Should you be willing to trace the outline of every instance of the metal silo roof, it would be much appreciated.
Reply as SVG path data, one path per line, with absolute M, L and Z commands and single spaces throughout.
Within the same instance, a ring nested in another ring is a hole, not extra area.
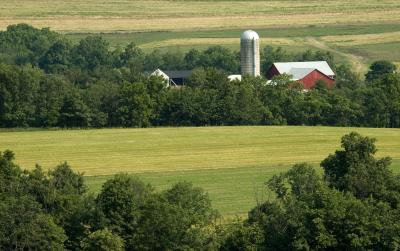
M 252 30 L 248 30 L 244 32 L 243 32 L 241 36 L 241 39 L 244 40 L 248 40 L 259 39 L 259 35 L 257 34 L 258 33 Z

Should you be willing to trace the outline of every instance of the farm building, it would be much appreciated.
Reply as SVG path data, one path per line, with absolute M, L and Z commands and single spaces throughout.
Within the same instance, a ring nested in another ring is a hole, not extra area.
M 326 61 L 310 61 L 308 62 L 283 62 L 275 63 L 271 66 L 266 75 L 267 79 L 271 80 L 275 76 L 285 74 L 292 76 L 292 80 L 301 82 L 305 89 L 310 89 L 314 87 L 317 81 L 321 80 L 325 82 L 330 89 L 334 84 L 335 74 Z
M 165 79 L 168 84 L 168 86 L 183 86 L 192 72 L 191 70 L 171 71 L 163 71 L 159 69 L 158 69 L 149 75 L 154 76 L 159 76 Z

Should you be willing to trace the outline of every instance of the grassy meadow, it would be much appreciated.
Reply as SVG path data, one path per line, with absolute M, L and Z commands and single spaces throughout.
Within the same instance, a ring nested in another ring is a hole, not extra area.
M 322 49 L 331 51 L 339 61 L 350 63 L 359 73 L 364 73 L 371 62 L 378 59 L 385 59 L 396 62 L 400 61 L 399 49 L 400 43 L 400 2 L 396 0 L 362 0 L 358 1 L 340 0 L 319 1 L 291 0 L 280 1 L 276 0 L 263 1 L 257 0 L 247 1 L 241 0 L 139 0 L 135 1 L 125 0 L 108 1 L 90 0 L 85 1 L 77 0 L 0 0 L 0 29 L 5 29 L 8 25 L 22 22 L 31 24 L 37 27 L 47 27 L 69 35 L 74 41 L 90 33 L 102 33 L 112 46 L 124 45 L 132 41 L 146 50 L 160 49 L 184 52 L 192 48 L 203 49 L 213 45 L 221 45 L 235 50 L 239 48 L 239 35 L 245 29 L 255 29 L 260 33 L 263 45 L 280 46 L 290 51 L 297 51 Z
M 158 189 L 163 189 L 180 180 L 190 181 L 208 191 L 215 205 L 224 215 L 243 214 L 255 205 L 257 201 L 266 199 L 269 195 L 263 184 L 272 175 L 285 170 L 295 163 L 302 162 L 312 163 L 321 172 L 318 165 L 321 160 L 340 147 L 341 136 L 354 130 L 364 135 L 377 138 L 378 156 L 391 156 L 394 160 L 392 167 L 395 172 L 400 172 L 400 129 L 343 128 L 335 127 L 260 127 L 221 127 L 175 128 L 125 129 L 74 130 L 0 131 L 0 150 L 11 149 L 16 153 L 16 162 L 24 168 L 33 168 L 37 162 L 44 168 L 51 168 L 62 162 L 66 161 L 77 171 L 84 173 L 91 191 L 97 192 L 104 181 L 119 172 L 126 172 L 138 175 L 147 182 L 151 183 Z

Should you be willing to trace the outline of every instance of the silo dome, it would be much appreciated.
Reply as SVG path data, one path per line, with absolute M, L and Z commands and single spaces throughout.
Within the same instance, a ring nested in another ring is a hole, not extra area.
M 260 57 L 259 40 L 259 36 L 256 32 L 251 30 L 246 30 L 248 31 L 243 32 L 241 36 L 241 75 L 260 76 Z
M 241 36 L 241 39 L 247 39 L 245 40 L 249 39 L 247 40 L 259 39 L 259 35 L 257 34 L 258 33 L 252 30 L 248 30 L 244 32 L 243 32 Z

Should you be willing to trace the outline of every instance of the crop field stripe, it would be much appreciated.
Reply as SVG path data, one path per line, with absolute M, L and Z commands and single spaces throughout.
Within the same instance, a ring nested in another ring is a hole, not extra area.
M 0 29 L 5 29 L 8 25 L 21 22 L 27 22 L 39 27 L 49 27 L 58 31 L 80 31 L 95 32 L 124 31 L 199 30 L 243 28 L 253 27 L 255 28 L 298 25 L 299 26 L 330 24 L 334 25 L 347 24 L 368 24 L 372 19 L 374 24 L 381 23 L 398 23 L 400 19 L 400 5 L 398 1 L 390 0 L 377 1 L 373 0 L 361 0 L 356 2 L 348 0 L 320 1 L 297 1 L 293 0 L 285 1 L 274 0 L 270 1 L 148 1 L 141 0 L 135 1 L 124 0 L 110 1 L 91 0 L 87 1 L 45 0 L 3 0 L 0 9 Z
M 67 161 L 77 170 L 83 172 L 87 175 L 108 175 L 121 171 L 133 173 L 138 173 L 154 171 L 165 171 L 234 168 L 246 166 L 267 166 L 278 164 L 288 165 L 297 162 L 317 162 L 340 146 L 340 136 L 353 130 L 378 138 L 379 154 L 400 158 L 400 134 L 399 129 L 330 128 L 326 127 L 206 127 L 204 128 L 178 128 L 132 129 L 72 130 L 50 131 L 18 132 L 0 132 L 0 149 L 13 149 L 17 155 L 17 162 L 26 168 L 32 168 L 36 163 L 40 163 L 45 168 L 51 168 L 63 161 Z
M 318 38 L 323 42 L 343 46 L 350 46 L 370 44 L 374 44 L 396 42 L 400 42 L 400 32 L 386 32 L 388 33 L 370 34 L 348 35 L 322 36 Z M 233 45 L 239 45 L 241 39 L 237 38 L 221 37 L 223 38 L 185 38 L 171 39 L 146 43 L 141 45 L 142 49 L 150 48 L 154 48 L 170 46 L 184 45 L 188 46 L 193 45 Z M 296 45 L 303 44 L 301 45 L 309 44 L 306 37 L 270 37 L 261 37 L 263 44 L 273 45 L 277 46 L 284 45 Z
M 164 189 L 179 181 L 185 180 L 193 182 L 197 186 L 203 187 L 210 195 L 213 201 L 213 205 L 225 215 L 243 214 L 256 204 L 257 200 L 265 199 L 269 194 L 265 189 L 264 182 L 274 174 L 287 170 L 293 163 L 310 162 L 321 172 L 318 166 L 321 160 L 340 147 L 340 139 L 344 134 L 355 131 L 368 136 L 377 138 L 378 157 L 389 156 L 395 159 L 392 167 L 395 172 L 400 172 L 400 129 L 345 128 L 331 127 L 257 126 L 253 127 L 238 127 L 161 128 L 139 129 L 114 129 L 68 130 L 0 131 L 0 151 L 11 148 L 16 154 L 16 161 L 23 168 L 33 168 L 36 162 L 44 168 L 52 168 L 65 160 L 77 171 L 84 173 L 91 192 L 98 192 L 103 182 L 114 174 L 124 172 L 134 174 L 153 184 L 158 189 Z
M 273 198 L 272 194 L 266 189 L 265 182 L 274 175 L 287 170 L 290 166 L 279 165 L 272 167 L 246 167 L 227 169 L 204 170 L 182 171 L 160 172 L 141 173 L 136 175 L 143 180 L 153 185 L 158 190 L 163 190 L 170 187 L 177 182 L 182 181 L 190 181 L 196 186 L 202 187 L 208 192 L 212 200 L 213 206 L 219 210 L 225 217 L 236 215 L 245 216 L 247 212 L 258 203 Z M 96 193 L 100 190 L 103 183 L 113 176 L 91 176 L 85 178 L 91 192 Z M 393 160 L 392 169 L 395 173 L 400 173 L 400 159 Z M 319 174 L 323 172 L 316 162 L 314 165 Z
M 304 26 L 311 25 L 315 23 L 328 25 L 353 24 L 367 24 L 371 18 L 379 19 L 379 23 L 392 22 L 400 22 L 400 10 L 394 10 L 389 13 L 385 12 L 379 13 L 371 13 L 371 15 L 365 15 L 365 13 L 348 14 L 326 13 L 323 17 L 319 14 L 297 14 L 289 16 L 285 15 L 242 16 L 194 17 L 166 18 L 149 19 L 118 17 L 119 18 L 89 17 L 73 17 L 67 16 L 62 18 L 56 17 L 33 18 L 29 17 L 19 18 L 0 18 L 0 29 L 4 30 L 9 25 L 17 23 L 28 23 L 37 27 L 50 27 L 54 30 L 64 32 L 101 32 L 124 31 L 136 32 L 157 31 L 169 31 L 218 30 L 223 29 L 252 27 L 254 29 L 277 26 L 286 27 L 296 23 L 297 26 Z M 360 20 L 356 22 L 353 20 Z
M 203 128 L 173 128 L 137 129 L 68 130 L 52 131 L 17 132 L 0 132 L 0 149 L 13 149 L 17 155 L 17 160 L 24 168 L 32 168 L 36 162 L 47 168 L 53 167 L 62 161 L 68 161 L 76 169 L 88 175 L 107 175 L 122 171 L 133 173 L 137 173 L 153 171 L 164 171 L 233 168 L 245 166 L 261 166 L 275 164 L 291 164 L 297 162 L 316 162 L 339 147 L 340 136 L 353 130 L 378 138 L 379 154 L 388 155 L 394 158 L 400 158 L 400 134 L 399 129 L 331 128 L 327 127 L 207 127 Z
M 264 185 L 264 182 L 276 173 L 275 168 L 245 167 L 243 168 L 204 170 L 160 172 L 141 173 L 136 175 L 144 181 L 154 185 L 157 190 L 162 190 L 167 188 L 180 181 L 187 181 L 191 182 L 196 186 L 202 187 L 208 192 L 212 200 L 213 206 L 219 210 L 222 214 L 226 215 L 241 214 L 245 213 L 256 204 L 257 200 L 263 200 L 269 194 Z M 86 181 L 89 186 L 91 192 L 97 193 L 100 189 L 103 183 L 113 176 L 93 176 L 91 177 L 86 177 Z M 282 171 L 287 170 L 287 166 L 277 166 Z

